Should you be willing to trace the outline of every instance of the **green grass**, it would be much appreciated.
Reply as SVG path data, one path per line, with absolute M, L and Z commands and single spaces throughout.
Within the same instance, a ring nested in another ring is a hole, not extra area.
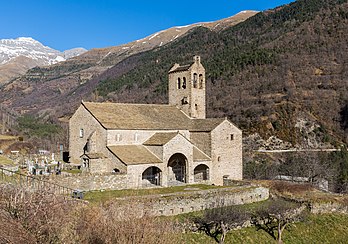
M 131 196 L 141 196 L 159 194 L 167 194 L 181 192 L 186 192 L 195 191 L 195 189 L 200 190 L 214 189 L 221 188 L 226 188 L 226 187 L 207 185 L 203 185 L 196 184 L 198 185 L 189 185 L 170 187 L 157 188 L 145 189 L 138 189 L 116 190 L 94 191 L 85 192 L 84 199 L 85 200 L 96 203 L 103 202 L 117 198 Z
M 292 224 L 289 229 L 285 230 L 283 234 L 283 239 L 284 243 L 298 244 L 313 243 L 329 244 L 334 243 L 348 243 L 348 215 L 334 214 L 322 214 L 318 215 L 310 215 L 306 221 Z M 267 233 L 261 230 L 257 231 L 255 227 L 250 227 L 232 231 L 227 235 L 225 243 L 262 244 L 263 243 L 276 243 Z M 202 233 L 185 233 L 180 237 L 184 242 L 189 244 L 194 243 L 208 244 L 215 243 L 213 239 Z

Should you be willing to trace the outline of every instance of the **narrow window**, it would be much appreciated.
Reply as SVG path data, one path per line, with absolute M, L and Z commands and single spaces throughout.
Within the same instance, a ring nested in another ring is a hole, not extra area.
M 194 73 L 193 80 L 193 87 L 196 88 L 197 88 L 197 75 L 198 74 Z
M 139 134 L 137 133 L 135 133 L 134 138 L 135 141 L 137 142 L 139 138 Z
M 186 77 L 183 77 L 183 81 L 182 88 L 185 89 L 186 89 Z
M 234 135 L 232 134 L 230 134 L 230 139 L 231 141 L 234 140 Z
M 203 76 L 201 73 L 199 76 L 199 89 L 202 89 L 203 87 Z
M 181 89 L 181 80 L 182 79 L 178 78 L 178 82 L 177 87 L 179 89 Z
M 198 108 L 198 105 L 196 103 L 195 105 L 195 110 L 199 109 Z
M 84 137 L 84 131 L 81 127 L 79 134 L 79 137 L 82 138 Z

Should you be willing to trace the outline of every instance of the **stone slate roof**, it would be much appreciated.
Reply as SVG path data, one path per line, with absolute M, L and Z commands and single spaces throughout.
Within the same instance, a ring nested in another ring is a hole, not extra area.
M 187 129 L 190 119 L 180 110 L 177 107 L 168 105 L 142 104 L 131 104 L 109 103 L 100 103 L 84 102 L 82 103 L 89 112 L 107 129 L 141 129 L 145 130 L 168 129 L 172 129 L 176 130 Z
M 117 146 L 108 146 L 107 148 L 119 159 L 125 164 L 128 165 L 148 164 L 155 163 L 162 163 L 162 161 L 145 147 L 146 146 L 140 145 L 119 145 Z
M 196 147 L 194 147 L 193 150 L 193 161 L 211 161 L 211 158 L 205 154 L 199 149 Z
M 185 65 L 179 66 L 173 70 L 170 70 L 169 73 L 180 72 L 189 70 L 189 68 L 193 65 L 191 64 L 187 64 L 189 65 Z
M 209 118 L 207 119 L 192 119 L 192 125 L 190 129 L 188 130 L 193 131 L 210 131 L 217 127 L 220 124 L 226 119 L 222 118 Z
M 103 103 L 83 102 L 82 104 L 95 118 L 105 129 L 128 129 L 130 130 L 134 129 L 145 130 L 179 130 L 202 131 L 210 131 L 223 122 L 225 118 L 191 119 L 175 106 L 168 105 L 148 104 L 133 104 L 111 103 Z
M 146 141 L 142 144 L 144 145 L 159 146 L 160 146 L 164 145 L 170 141 L 172 139 L 179 133 L 175 132 L 170 132 L 168 133 L 156 133 Z

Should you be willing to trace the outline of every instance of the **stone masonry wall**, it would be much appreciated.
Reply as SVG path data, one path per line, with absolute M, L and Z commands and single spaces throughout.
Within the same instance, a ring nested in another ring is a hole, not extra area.
M 86 191 L 93 190 L 108 189 L 112 190 L 116 190 L 127 189 L 128 183 L 127 175 L 123 174 L 122 175 L 116 174 L 105 174 L 91 175 L 88 174 L 84 175 L 78 175 L 68 176 L 60 175 L 48 178 L 48 180 L 62 186 L 74 189 L 78 189 Z
M 262 201 L 269 199 L 269 191 L 267 188 L 252 186 L 243 186 L 239 187 L 217 189 L 196 191 L 184 192 L 169 194 L 164 194 L 153 196 L 129 197 L 121 198 L 115 201 L 115 206 L 120 211 L 114 211 L 120 213 L 119 218 L 125 218 L 130 216 L 135 217 L 141 217 L 145 215 L 152 216 L 168 216 L 175 215 L 219 207 L 237 205 Z M 131 208 L 129 208 L 129 203 L 132 203 Z
M 242 132 L 230 122 L 226 120 L 222 123 L 211 132 L 212 142 L 212 153 L 211 157 L 213 162 L 213 170 L 212 168 L 213 175 L 212 179 L 214 183 L 218 185 L 223 185 L 223 176 L 228 175 L 230 179 L 235 180 L 242 180 Z

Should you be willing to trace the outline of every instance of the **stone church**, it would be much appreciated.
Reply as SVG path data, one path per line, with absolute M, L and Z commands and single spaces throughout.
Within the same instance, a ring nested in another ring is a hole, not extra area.
M 77 110 L 69 121 L 69 144 L 70 162 L 81 162 L 82 170 L 93 174 L 111 174 L 127 176 L 127 188 L 138 188 L 150 186 L 170 186 L 183 184 L 204 183 L 222 185 L 224 178 L 242 180 L 242 131 L 225 118 L 206 118 L 206 89 L 205 70 L 200 61 L 200 56 L 195 56 L 192 63 L 188 65 L 175 64 L 169 71 L 169 104 L 138 104 L 82 102 Z

